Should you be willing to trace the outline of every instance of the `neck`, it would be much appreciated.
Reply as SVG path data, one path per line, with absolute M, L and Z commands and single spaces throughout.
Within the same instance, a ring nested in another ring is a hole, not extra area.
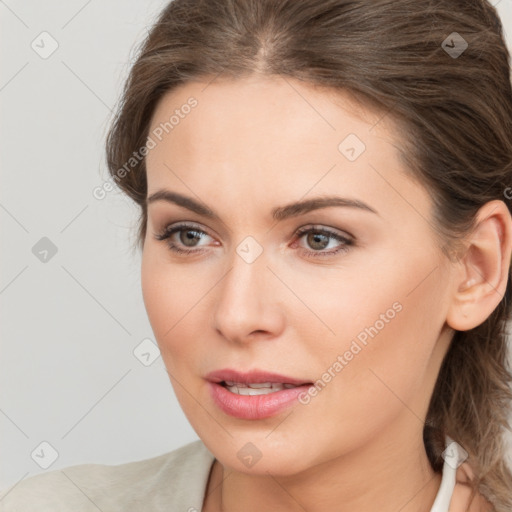
M 209 512 L 259 512 L 263 510 L 277 510 L 293 512 L 322 512 L 328 509 L 343 512 L 360 512 L 377 509 L 382 512 L 429 512 L 439 489 L 442 476 L 431 469 L 424 447 L 422 433 L 417 424 L 410 438 L 382 435 L 339 457 L 333 458 L 309 468 L 304 472 L 283 476 L 245 474 L 225 468 L 216 460 L 213 467 L 208 491 L 203 510 Z

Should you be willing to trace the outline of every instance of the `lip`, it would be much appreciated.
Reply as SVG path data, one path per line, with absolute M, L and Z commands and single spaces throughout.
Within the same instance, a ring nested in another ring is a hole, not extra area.
M 225 369 L 212 372 L 207 375 L 210 394 L 216 405 L 226 414 L 241 419 L 253 420 L 262 419 L 274 416 L 286 409 L 297 404 L 299 396 L 314 384 L 310 382 L 293 378 L 270 372 L 255 370 L 243 373 L 235 370 Z M 246 396 L 234 394 L 221 384 L 225 380 L 244 384 L 269 382 L 293 384 L 298 387 L 273 392 L 265 395 Z
M 208 373 L 205 378 L 210 381 L 215 383 L 219 383 L 223 381 L 231 381 L 244 384 L 255 383 L 261 383 L 270 382 L 286 384 L 291 384 L 299 386 L 305 384 L 311 384 L 311 381 L 298 379 L 274 373 L 256 369 L 245 372 L 241 372 L 233 369 L 221 369 Z

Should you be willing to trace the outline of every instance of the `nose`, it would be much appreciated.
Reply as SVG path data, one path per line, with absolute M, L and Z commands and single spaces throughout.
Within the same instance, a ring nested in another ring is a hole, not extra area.
M 284 327 L 284 313 L 278 291 L 280 283 L 274 274 L 267 266 L 267 261 L 264 250 L 257 259 L 249 263 L 235 252 L 232 259 L 232 266 L 216 288 L 216 295 L 214 301 L 214 313 L 213 317 L 214 327 L 221 336 L 233 343 L 244 344 L 257 339 L 269 339 L 279 336 Z

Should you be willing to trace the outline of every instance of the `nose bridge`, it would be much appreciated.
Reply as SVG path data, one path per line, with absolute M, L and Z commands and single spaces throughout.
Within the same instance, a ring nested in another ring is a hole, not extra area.
M 274 277 L 267 267 L 268 260 L 261 244 L 253 236 L 246 236 L 234 249 L 229 272 L 225 276 L 221 285 L 218 299 L 215 304 L 215 326 L 225 337 L 233 340 L 242 341 L 254 331 L 261 331 L 274 332 L 278 327 L 277 322 L 278 312 L 275 304 L 272 299 L 275 294 L 275 286 L 269 281 Z

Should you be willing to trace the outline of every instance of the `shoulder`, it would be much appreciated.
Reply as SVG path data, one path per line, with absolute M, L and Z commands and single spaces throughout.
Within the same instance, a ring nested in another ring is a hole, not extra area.
M 113 512 L 128 510 L 139 504 L 139 510 L 165 510 L 182 500 L 190 507 L 195 504 L 206 482 L 214 457 L 199 439 L 176 450 L 148 459 L 116 465 L 82 464 L 48 472 L 25 479 L 0 494 L 0 512 L 85 512 L 103 510 Z
M 494 506 L 478 491 L 473 494 L 471 482 L 474 477 L 474 473 L 469 464 L 466 462 L 457 467 L 456 482 L 450 504 L 449 512 L 494 512 Z

